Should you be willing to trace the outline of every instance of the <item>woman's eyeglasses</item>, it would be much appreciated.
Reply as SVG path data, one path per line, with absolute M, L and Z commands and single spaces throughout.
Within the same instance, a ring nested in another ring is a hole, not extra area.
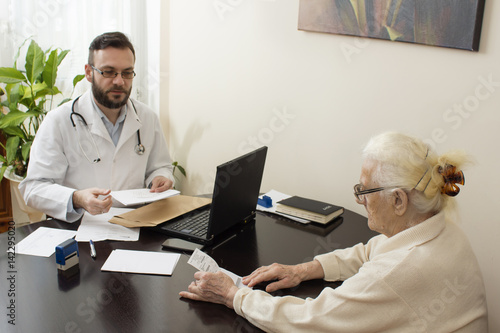
M 388 187 L 381 187 L 363 190 L 363 185 L 359 184 L 355 184 L 357 185 L 354 185 L 354 195 L 357 201 L 359 202 L 363 202 L 365 198 L 365 195 L 368 194 L 377 192 L 382 191 L 386 189 L 389 189 L 400 188 L 396 186 Z

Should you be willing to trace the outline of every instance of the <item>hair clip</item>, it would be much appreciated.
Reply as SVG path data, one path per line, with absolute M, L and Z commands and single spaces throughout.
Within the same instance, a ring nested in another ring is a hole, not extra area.
M 444 168 L 440 166 L 438 171 L 443 177 L 445 182 L 442 188 L 441 193 L 446 194 L 450 196 L 456 196 L 460 192 L 460 188 L 456 184 L 464 185 L 465 181 L 463 172 L 460 170 L 457 171 L 457 169 L 454 165 L 446 164 Z

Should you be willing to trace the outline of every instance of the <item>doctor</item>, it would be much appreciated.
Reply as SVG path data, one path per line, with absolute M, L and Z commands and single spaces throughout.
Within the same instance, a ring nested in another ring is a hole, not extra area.
M 127 37 L 119 32 L 100 34 L 90 45 L 88 62 L 85 66 L 85 75 L 88 81 L 92 83 L 92 89 L 73 101 L 67 103 L 48 113 L 38 131 L 31 150 L 27 177 L 19 186 L 27 205 L 58 219 L 70 222 L 78 220 L 86 211 L 93 215 L 107 212 L 114 203 L 110 195 L 111 190 L 120 190 L 150 187 L 152 192 L 160 192 L 170 189 L 173 185 L 172 166 L 165 140 L 156 114 L 144 104 L 129 98 L 134 76 L 135 52 L 133 46 Z

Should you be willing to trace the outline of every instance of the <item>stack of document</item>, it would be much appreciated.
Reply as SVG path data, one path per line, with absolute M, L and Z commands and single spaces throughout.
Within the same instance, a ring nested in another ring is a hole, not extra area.
M 140 228 L 129 228 L 119 225 L 107 222 L 114 217 L 112 216 L 123 214 L 132 211 L 132 209 L 120 208 L 112 207 L 107 213 L 95 215 L 91 215 L 86 212 L 82 218 L 82 220 L 76 235 L 76 240 L 80 242 L 97 241 L 109 240 L 128 241 L 137 241 L 139 238 Z

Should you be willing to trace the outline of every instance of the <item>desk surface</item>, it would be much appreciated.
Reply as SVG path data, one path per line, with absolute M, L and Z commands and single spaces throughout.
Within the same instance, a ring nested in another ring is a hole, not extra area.
M 168 237 L 143 228 L 138 242 L 105 241 L 96 243 L 97 258 L 94 262 L 90 257 L 88 243 L 80 243 L 80 273 L 73 278 L 68 280 L 58 277 L 54 255 L 48 258 L 23 255 L 16 255 L 14 262 L 15 303 L 16 323 L 15 330 L 7 322 L 6 307 L 2 306 L 1 332 L 204 332 L 261 332 L 257 328 L 225 306 L 182 299 L 178 295 L 179 291 L 185 290 L 192 280 L 195 269 L 186 263 L 189 256 L 183 253 L 172 276 L 162 276 L 105 272 L 99 270 L 113 249 L 128 249 L 150 251 L 163 251 L 161 244 Z M 311 260 L 313 256 L 366 241 L 376 234 L 367 228 L 366 218 L 346 210 L 339 226 L 325 235 L 323 227 L 312 228 L 300 225 L 285 218 L 259 212 L 254 223 L 250 223 L 228 240 L 205 251 L 217 261 L 220 266 L 244 277 L 258 267 L 276 262 L 287 264 L 294 264 Z M 292 295 L 300 297 L 316 297 L 325 286 L 335 287 L 339 284 L 318 280 L 305 282 L 295 288 L 275 292 L 274 295 Z M 8 259 L 6 251 L 8 232 L 0 235 L 0 284 L 1 300 L 13 299 L 8 294 L 12 285 L 5 283 L 9 275 Z M 58 221 L 46 221 L 15 229 L 16 243 L 41 226 L 76 230 L 79 224 L 70 224 Z

